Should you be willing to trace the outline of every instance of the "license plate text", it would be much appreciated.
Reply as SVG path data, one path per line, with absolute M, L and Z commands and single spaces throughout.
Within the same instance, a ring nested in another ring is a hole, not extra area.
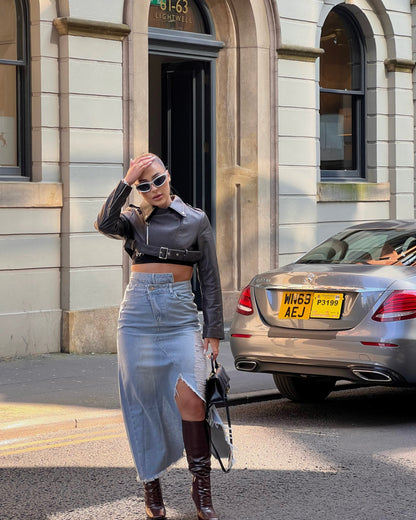
M 320 293 L 293 291 L 285 291 L 283 294 L 278 316 L 279 319 L 310 319 L 314 318 L 339 319 L 341 315 L 342 304 L 344 297 L 342 293 Z

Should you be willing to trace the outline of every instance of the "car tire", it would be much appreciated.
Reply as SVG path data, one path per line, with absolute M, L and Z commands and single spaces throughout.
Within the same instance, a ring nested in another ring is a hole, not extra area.
M 274 382 L 281 395 L 295 402 L 315 402 L 324 400 L 334 388 L 336 380 L 331 378 L 311 377 L 307 376 L 305 377 L 293 376 L 284 374 L 274 373 L 273 376 Z

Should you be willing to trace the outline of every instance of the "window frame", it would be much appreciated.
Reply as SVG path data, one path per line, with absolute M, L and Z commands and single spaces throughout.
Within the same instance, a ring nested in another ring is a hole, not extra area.
M 17 25 L 16 43 L 17 45 L 17 60 L 8 60 L 0 59 L 0 65 L 10 66 L 15 68 L 16 72 L 16 114 L 17 122 L 16 135 L 17 157 L 17 166 L 0 166 L 0 182 L 8 180 L 17 181 L 29 181 L 31 177 L 31 88 L 30 53 L 29 12 L 26 0 L 15 0 Z
M 366 176 L 366 89 L 365 62 L 365 50 L 362 32 L 357 22 L 352 14 L 346 9 L 341 6 L 337 6 L 330 12 L 334 12 L 339 16 L 350 26 L 352 32 L 357 39 L 360 57 L 360 74 L 361 82 L 360 89 L 354 90 L 332 89 L 319 87 L 319 94 L 327 93 L 335 95 L 351 96 L 352 101 L 353 133 L 354 140 L 353 145 L 355 152 L 356 164 L 356 168 L 351 170 L 339 169 L 329 170 L 321 168 L 321 162 L 320 165 L 321 181 L 348 180 L 364 180 Z M 321 117 L 319 109 L 319 117 Z

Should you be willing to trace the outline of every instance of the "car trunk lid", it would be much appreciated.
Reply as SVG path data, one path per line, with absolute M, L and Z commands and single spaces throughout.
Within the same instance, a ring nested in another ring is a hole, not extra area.
M 283 268 L 256 276 L 251 283 L 253 295 L 260 313 L 266 323 L 271 326 L 293 329 L 326 330 L 346 330 L 354 327 L 372 310 L 384 292 L 397 280 L 402 280 L 401 287 L 415 287 L 408 279 L 415 277 L 415 268 L 400 266 L 381 266 L 341 264 L 323 265 L 291 264 Z

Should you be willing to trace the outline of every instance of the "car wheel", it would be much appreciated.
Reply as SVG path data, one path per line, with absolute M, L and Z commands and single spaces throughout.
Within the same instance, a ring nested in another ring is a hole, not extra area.
M 309 377 L 302 377 L 286 375 L 284 374 L 274 373 L 273 378 L 276 386 L 284 398 L 285 397 L 296 402 L 314 402 L 324 400 L 334 388 L 336 381 L 331 378 Z

